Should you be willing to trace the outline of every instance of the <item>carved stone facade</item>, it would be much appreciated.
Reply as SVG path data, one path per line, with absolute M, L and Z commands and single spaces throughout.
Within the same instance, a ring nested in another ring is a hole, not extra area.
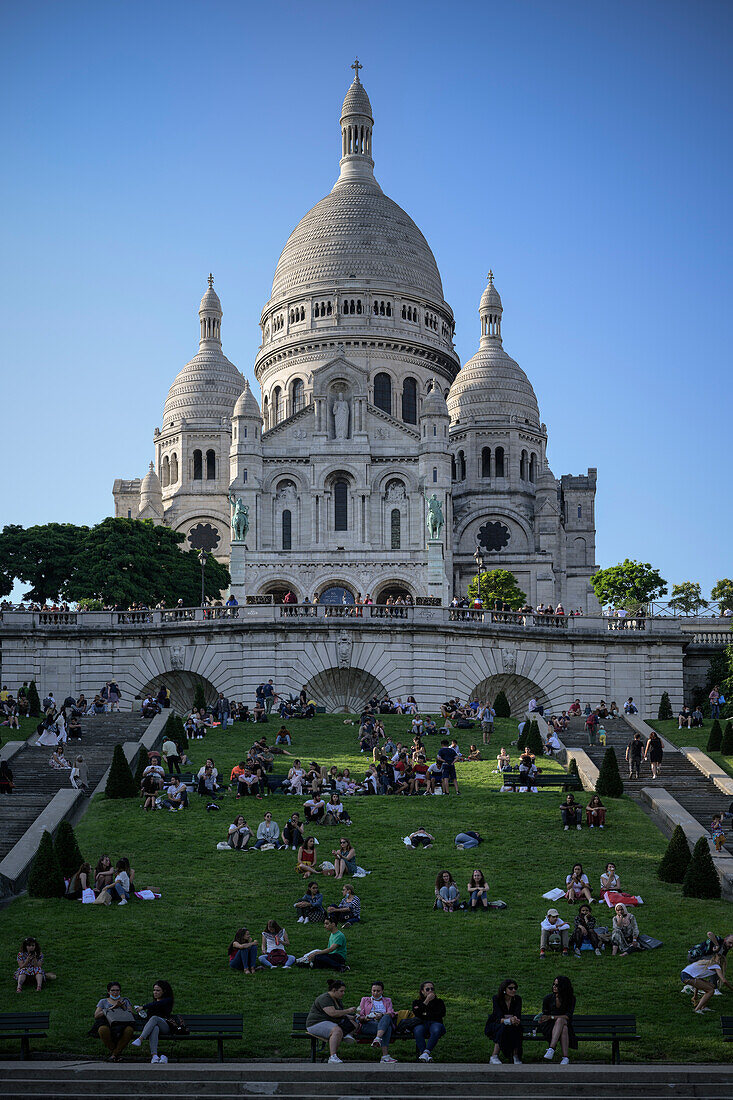
M 445 603 L 475 575 L 474 552 L 481 551 L 485 568 L 510 568 L 531 603 L 553 603 L 592 612 L 597 606 L 588 581 L 595 568 L 595 472 L 555 479 L 546 461 L 547 433 L 528 377 L 502 348 L 502 304 L 492 278 L 480 301 L 480 349 L 461 370 L 453 342 L 454 320 L 429 243 L 408 215 L 383 193 L 373 174 L 371 104 L 357 74 L 342 107 L 340 174 L 333 188 L 297 225 L 283 249 L 260 321 L 262 341 L 253 366 L 262 406 L 221 348 L 221 304 L 210 280 L 199 309 L 200 351 L 176 378 L 166 400 L 162 427 L 155 432 L 155 462 L 144 479 L 114 482 L 116 514 L 153 518 L 185 533 L 187 549 L 204 546 L 225 562 L 231 557 L 229 494 L 248 507 L 247 547 L 236 545 L 236 595 L 272 593 L 277 600 L 290 588 L 298 598 L 352 599 L 359 593 L 384 602 L 388 595 L 439 596 Z M 444 517 L 439 557 L 427 547 L 426 500 L 435 493 Z

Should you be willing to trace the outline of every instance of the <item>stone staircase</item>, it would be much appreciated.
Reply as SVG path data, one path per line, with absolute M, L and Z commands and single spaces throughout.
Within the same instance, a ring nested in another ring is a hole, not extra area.
M 52 750 L 46 747 L 33 747 L 37 735 L 32 734 L 27 745 L 8 761 L 14 776 L 15 788 L 12 795 L 0 798 L 0 861 L 9 852 L 59 790 L 70 789 L 69 772 L 52 769 L 48 763 Z M 137 714 L 116 714 L 89 716 L 82 719 L 82 742 L 72 741 L 67 745 L 66 756 L 70 761 L 80 751 L 88 767 L 90 791 L 94 789 L 110 765 L 115 744 L 127 741 L 138 741 L 150 721 Z
M 663 788 L 708 831 L 714 814 L 728 809 L 730 800 L 709 780 L 676 748 L 665 748 L 658 780 L 652 780 L 650 763 L 642 761 L 641 780 L 629 779 L 625 758 L 626 746 L 633 737 L 635 731 L 624 717 L 602 723 L 606 732 L 606 746 L 614 746 L 624 786 L 624 792 L 641 804 L 641 789 L 645 787 Z M 569 729 L 559 736 L 567 747 L 583 748 L 599 769 L 606 749 L 601 745 L 589 746 L 583 719 L 572 718 Z M 727 834 L 724 848 L 733 854 L 733 828 L 729 819 L 724 824 Z
M 616 1066 L 596 1064 L 500 1066 L 437 1063 L 422 1066 L 413 1062 L 394 1065 L 355 1063 L 329 1066 L 306 1063 L 171 1063 L 164 1067 L 129 1063 L 120 1066 L 97 1062 L 32 1062 L 0 1063 L 3 1083 L 2 1095 L 8 1099 L 32 1096 L 78 1098 L 161 1096 L 173 1100 L 212 1096 L 224 1100 L 245 1096 L 252 1100 L 280 1097 L 314 1100 L 331 1097 L 335 1100 L 397 1100 L 430 1096 L 450 1096 L 451 1100 L 504 1097 L 510 1100 L 567 1100 L 568 1095 L 581 1094 L 599 1100 L 635 1100 L 642 1095 L 649 1098 L 728 1100 L 733 1096 L 733 1069 L 729 1066 L 655 1066 L 631 1064 Z

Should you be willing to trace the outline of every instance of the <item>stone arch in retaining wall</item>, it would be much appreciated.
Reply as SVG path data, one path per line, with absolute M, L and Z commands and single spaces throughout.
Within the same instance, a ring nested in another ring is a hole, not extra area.
M 151 692 L 154 698 L 161 686 L 165 686 L 170 692 L 172 709 L 180 714 L 184 714 L 191 709 L 197 687 L 202 685 L 207 705 L 214 703 L 217 697 L 218 691 L 213 683 L 200 674 L 184 670 L 177 670 L 157 674 L 148 681 L 138 694 L 139 699 Z
M 317 705 L 325 707 L 327 712 L 338 713 L 359 713 L 369 699 L 375 696 L 380 699 L 388 694 L 384 686 L 377 677 L 359 668 L 328 668 L 315 675 L 306 683 L 305 688 L 309 699 L 314 699 Z
M 534 682 L 526 677 L 513 673 L 502 673 L 485 678 L 470 692 L 470 699 L 475 699 L 481 702 L 488 701 L 492 703 L 500 691 L 504 692 L 511 708 L 512 716 L 520 717 L 526 714 L 529 702 L 533 697 L 546 709 L 549 704 L 548 697 L 542 688 Z

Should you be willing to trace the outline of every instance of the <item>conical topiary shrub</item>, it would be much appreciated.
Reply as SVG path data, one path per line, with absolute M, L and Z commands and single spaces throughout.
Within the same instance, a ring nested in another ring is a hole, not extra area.
M 720 751 L 724 755 L 733 755 L 733 723 L 729 719 L 726 723 L 722 738 Z
M 662 694 L 658 710 L 658 720 L 668 720 L 673 718 L 673 714 L 669 695 L 666 691 Z
M 193 705 L 196 710 L 198 711 L 206 707 L 206 701 L 203 687 L 199 682 L 195 689 Z
M 105 789 L 106 796 L 111 799 L 130 798 L 137 796 L 139 791 L 126 758 L 121 744 L 117 744 L 114 749 L 113 758 Z
M 681 826 L 677 825 L 674 830 L 666 850 L 658 866 L 657 875 L 663 881 L 671 883 L 682 883 L 691 859 L 691 855 L 687 838 Z
M 42 836 L 31 870 L 28 882 L 28 894 L 32 897 L 46 898 L 63 897 L 66 889 L 63 873 L 57 855 L 55 851 L 51 835 L 46 829 Z
M 30 717 L 40 717 L 41 704 L 35 681 L 34 679 L 30 684 L 27 691 L 27 696 L 29 707 L 29 711 L 28 712 Z
M 54 847 L 62 872 L 66 878 L 70 878 L 79 868 L 83 861 L 83 857 L 77 842 L 73 828 L 68 820 L 63 820 L 59 825 L 54 842 Z
M 506 695 L 504 691 L 500 691 L 496 697 L 494 704 L 494 708 L 496 717 L 505 718 L 511 717 L 511 709 Z
M 138 753 L 135 776 L 134 780 L 137 791 L 141 790 L 144 770 L 148 764 L 148 758 L 146 749 L 142 745 Z
M 718 899 L 721 895 L 720 881 L 711 855 L 708 838 L 700 837 L 696 843 L 682 885 L 682 892 L 685 897 L 712 899 Z
M 706 748 L 708 752 L 717 752 L 721 751 L 722 737 L 720 722 L 715 718 L 711 726 Z
M 613 747 L 608 747 L 605 751 L 596 785 L 596 791 L 601 797 L 620 798 L 623 794 L 623 784 L 619 771 L 616 755 Z
M 529 725 L 529 729 L 526 735 L 525 742 L 528 749 L 537 757 L 541 757 L 544 752 L 544 745 L 537 721 L 533 720 Z
M 573 776 L 579 780 L 579 775 L 577 761 L 575 757 L 572 757 L 569 763 L 567 768 L 567 772 L 568 776 Z
M 188 740 L 185 728 L 182 719 L 179 715 L 174 715 L 174 729 L 172 738 L 179 748 L 179 752 L 187 751 L 188 747 Z

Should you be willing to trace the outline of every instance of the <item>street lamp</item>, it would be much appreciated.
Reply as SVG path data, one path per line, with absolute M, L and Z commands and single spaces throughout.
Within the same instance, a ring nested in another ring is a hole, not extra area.
M 203 608 L 205 601 L 205 568 L 210 555 L 203 548 L 198 551 L 198 556 L 201 567 L 201 605 Z
M 484 560 L 480 548 L 477 547 L 474 555 L 474 559 L 476 563 L 478 575 L 478 596 L 483 602 L 482 597 L 481 579 L 484 566 Z

